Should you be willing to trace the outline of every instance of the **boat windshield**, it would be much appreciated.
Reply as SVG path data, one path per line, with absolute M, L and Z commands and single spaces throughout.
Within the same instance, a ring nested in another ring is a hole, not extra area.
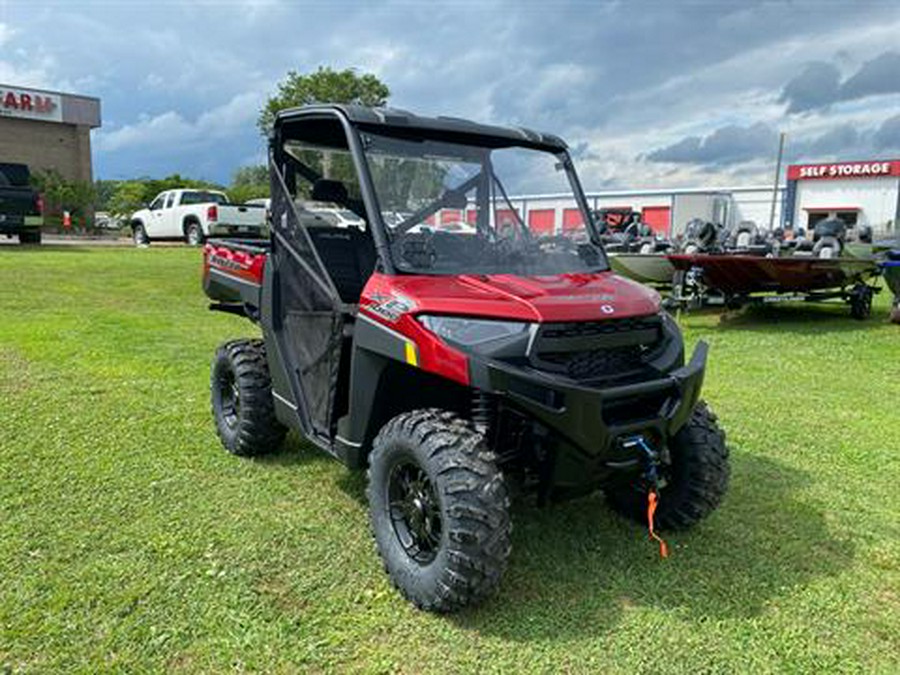
M 367 132 L 362 134 L 364 150 L 395 267 L 402 272 L 433 275 L 482 274 L 548 275 L 597 272 L 609 269 L 605 255 L 593 236 L 576 196 L 577 184 L 567 155 L 515 145 L 513 141 L 499 147 L 496 137 L 459 143 Z M 540 218 L 526 217 L 521 199 L 511 200 L 509 195 L 527 192 L 552 192 L 560 195 L 564 208 L 543 211 Z

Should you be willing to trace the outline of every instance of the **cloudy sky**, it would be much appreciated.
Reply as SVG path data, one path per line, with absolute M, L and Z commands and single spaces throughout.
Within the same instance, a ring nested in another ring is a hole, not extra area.
M 391 104 L 425 114 L 456 115 L 494 123 L 523 125 L 557 133 L 570 141 L 586 188 L 754 184 L 771 181 L 779 131 L 787 131 L 789 160 L 816 160 L 900 157 L 900 2 L 753 2 L 553 2 L 344 2 L 303 3 L 286 0 L 233 0 L 178 2 L 0 0 L 0 83 L 94 94 L 102 99 L 103 128 L 94 133 L 95 175 L 102 179 L 180 173 L 227 183 L 237 166 L 263 162 L 265 152 L 255 124 L 259 108 L 288 70 L 308 71 L 322 65 L 373 72 L 391 87 Z

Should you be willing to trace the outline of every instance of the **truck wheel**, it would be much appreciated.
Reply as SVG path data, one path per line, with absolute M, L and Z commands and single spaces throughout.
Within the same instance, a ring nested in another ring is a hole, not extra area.
M 900 304 L 894 304 L 891 310 L 889 317 L 890 322 L 896 324 L 900 324 Z
M 496 467 L 494 455 L 485 447 L 483 437 L 470 424 L 452 413 L 431 409 L 401 414 L 387 423 L 375 439 L 369 461 L 367 497 L 369 502 L 371 527 L 377 549 L 393 585 L 419 609 L 438 612 L 451 612 L 485 599 L 498 586 L 511 549 L 509 508 L 510 502 L 501 471 Z
M 40 244 L 42 239 L 41 231 L 36 229 L 37 230 L 28 230 L 20 232 L 18 237 L 20 244 Z
M 132 235 L 135 246 L 149 246 L 149 238 L 143 225 L 139 223 L 132 226 Z
M 732 310 L 734 311 L 742 309 L 747 299 L 743 296 L 737 295 L 725 295 L 725 306 L 728 310 Z
M 186 243 L 190 246 L 199 246 L 203 244 L 205 239 L 201 228 L 199 224 L 195 222 L 190 222 L 186 225 L 185 234 Z
M 727 490 L 730 470 L 724 434 L 717 424 L 716 417 L 701 400 L 688 421 L 670 441 L 671 466 L 659 470 L 666 482 L 660 491 L 655 523 L 658 528 L 676 530 L 689 528 L 714 511 L 720 504 Z M 614 511 L 643 524 L 647 524 L 647 493 L 645 485 L 632 484 L 606 490 L 607 499 Z
M 211 394 L 212 410 L 217 433 L 223 445 L 230 453 L 241 456 L 255 456 L 275 451 L 281 446 L 287 430 L 276 418 L 270 378 L 266 357 L 264 341 L 247 339 L 227 342 L 218 348 L 211 368 Z
M 873 295 L 873 290 L 867 285 L 863 284 L 859 284 L 851 290 L 849 304 L 850 302 L 850 312 L 852 317 L 858 320 L 866 320 L 871 314 Z

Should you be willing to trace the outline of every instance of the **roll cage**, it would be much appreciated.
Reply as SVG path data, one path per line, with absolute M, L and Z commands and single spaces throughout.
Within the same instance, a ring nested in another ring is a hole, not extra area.
M 283 193 L 285 197 L 296 195 L 298 176 L 315 185 L 326 178 L 317 170 L 286 150 L 286 143 L 292 141 L 313 141 L 319 146 L 348 152 L 358 184 L 358 195 L 338 190 L 331 194 L 331 201 L 348 209 L 366 221 L 377 253 L 379 271 L 389 274 L 399 273 L 392 257 L 387 227 L 365 156 L 363 133 L 367 131 L 384 133 L 410 140 L 425 139 L 475 145 L 486 148 L 500 148 L 512 145 L 550 152 L 558 156 L 566 173 L 592 243 L 602 249 L 601 238 L 564 141 L 555 136 L 527 129 L 492 126 L 450 117 L 427 118 L 396 109 L 374 109 L 352 105 L 314 105 L 282 111 L 277 116 L 270 135 L 270 163 L 273 195 Z M 401 234 L 445 208 L 466 206 L 466 192 L 481 182 L 496 182 L 503 200 L 510 204 L 508 195 L 488 162 L 482 171 L 455 188 L 422 206 L 395 225 L 392 232 Z M 328 286 L 328 275 L 307 234 L 306 238 L 322 286 Z M 530 232 L 516 209 L 512 209 L 524 237 Z M 294 210 L 294 219 L 301 224 L 292 199 L 286 199 L 285 210 Z M 488 209 L 480 208 L 477 227 L 484 227 L 481 219 L 487 217 Z M 489 190 L 480 189 L 478 199 L 486 201 Z M 273 218 L 279 217 L 276 207 L 277 200 L 273 199 Z

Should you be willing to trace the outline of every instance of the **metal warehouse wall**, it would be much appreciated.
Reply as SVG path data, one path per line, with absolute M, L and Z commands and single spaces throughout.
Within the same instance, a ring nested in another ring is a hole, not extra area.
M 771 186 L 767 188 L 756 188 L 736 190 L 732 192 L 737 210 L 735 216 L 735 223 L 745 220 L 753 220 L 758 226 L 768 228 L 773 194 Z M 776 198 L 774 227 L 780 226 L 784 195 L 784 187 L 779 187 Z
M 634 210 L 639 212 L 648 207 L 666 207 L 671 208 L 673 204 L 672 195 L 669 193 L 659 193 L 657 194 L 639 195 L 631 196 L 612 194 L 600 194 L 590 198 L 588 201 L 596 208 L 630 207 Z
M 86 126 L 4 117 L 0 117 L 0 161 L 28 164 L 32 171 L 54 169 L 68 180 L 92 181 L 90 133 L 90 128 Z
M 712 219 L 712 201 L 717 196 L 731 197 L 732 203 L 728 218 L 730 225 L 745 220 L 752 220 L 762 227 L 768 227 L 772 196 L 772 187 L 756 186 L 752 187 L 698 188 L 683 188 L 668 190 L 611 191 L 607 192 L 588 192 L 586 196 L 590 208 L 629 207 L 639 212 L 648 207 L 671 207 L 671 221 L 672 235 L 682 232 L 686 223 L 693 218 Z M 524 213 L 536 210 L 554 210 L 554 230 L 561 230 L 565 210 L 575 208 L 574 200 L 556 195 L 531 195 L 511 198 L 514 207 Z M 776 199 L 775 223 L 780 225 L 784 186 L 779 186 Z

